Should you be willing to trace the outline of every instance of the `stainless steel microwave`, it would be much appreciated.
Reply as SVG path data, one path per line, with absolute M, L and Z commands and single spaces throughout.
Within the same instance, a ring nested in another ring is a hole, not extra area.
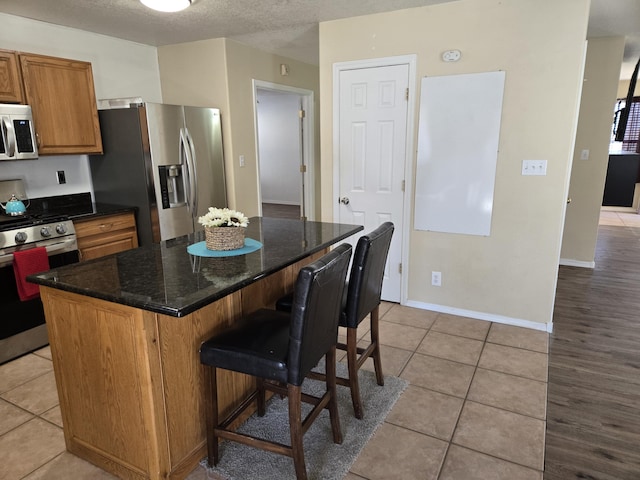
M 34 159 L 38 158 L 38 152 L 32 116 L 31 107 L 26 105 L 0 104 L 0 160 L 19 160 Z

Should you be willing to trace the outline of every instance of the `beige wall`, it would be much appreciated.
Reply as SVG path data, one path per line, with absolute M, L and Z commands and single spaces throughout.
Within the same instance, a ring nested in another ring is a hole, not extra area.
M 630 84 L 630 80 L 620 80 L 618 86 L 617 95 L 616 93 L 616 98 L 626 98 Z M 640 82 L 637 82 L 634 91 L 634 96 L 640 96 Z
M 562 263 L 580 266 L 593 266 L 597 236 L 598 223 L 608 162 L 608 155 L 613 108 L 615 104 L 625 41 L 624 37 L 589 38 L 575 149 L 571 174 L 569 196 L 572 201 L 567 208 L 561 254 Z M 581 160 L 581 152 L 585 149 L 589 150 L 589 160 Z
M 267 53 L 227 39 L 216 39 L 168 46 L 158 48 L 161 81 L 164 102 L 215 107 L 220 108 L 223 121 L 224 148 L 229 200 L 231 207 L 239 209 L 249 216 L 258 215 L 258 179 L 252 79 L 305 89 L 314 91 L 316 102 L 319 88 L 318 67 Z M 280 66 L 283 62 L 290 66 L 288 77 L 280 75 Z M 245 156 L 245 167 L 239 167 L 238 159 L 241 154 Z M 319 142 L 316 142 L 316 158 L 319 158 Z
M 563 223 L 584 58 L 589 0 L 565 0 L 561 2 L 540 2 L 536 0 L 463 0 L 458 2 L 328 22 L 320 23 L 320 62 L 323 219 L 331 219 L 333 210 L 333 112 L 332 65 L 336 62 L 410 54 L 417 54 L 417 77 L 501 70 L 507 72 L 496 177 L 491 236 L 484 237 L 415 231 L 410 222 L 409 285 L 405 295 L 411 303 L 445 311 L 452 311 L 544 328 L 552 316 Z M 522 159 L 548 159 L 548 174 L 543 177 L 523 177 L 521 172 Z M 454 48 L 462 51 L 462 59 L 456 63 L 443 63 L 440 58 L 441 52 Z M 442 287 L 431 287 L 430 271 L 442 271 Z M 414 159 L 407 179 L 413 183 Z

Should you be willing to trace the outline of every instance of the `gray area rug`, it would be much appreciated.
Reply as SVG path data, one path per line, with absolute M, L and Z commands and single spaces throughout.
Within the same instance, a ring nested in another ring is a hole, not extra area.
M 304 436 L 305 459 L 309 480 L 338 480 L 344 477 L 367 442 L 384 419 L 408 384 L 405 380 L 391 376 L 385 376 L 385 386 L 378 386 L 373 372 L 359 370 L 359 378 L 364 410 L 364 418 L 360 420 L 354 418 L 349 388 L 337 386 L 340 419 L 343 441 L 340 445 L 333 443 L 328 410 L 323 410 Z M 205 457 L 200 463 L 216 478 L 232 480 L 274 480 L 295 479 L 295 472 L 291 458 L 223 440 L 220 445 L 220 462 L 214 469 L 208 468 Z M 290 445 L 287 400 L 274 395 L 268 403 L 265 416 L 261 418 L 254 414 L 240 427 L 238 431 Z M 324 389 L 324 382 L 306 379 L 303 385 L 303 391 L 318 396 Z M 339 376 L 346 376 L 346 365 L 338 362 L 337 371 Z M 303 415 L 309 411 L 310 406 L 303 404 Z

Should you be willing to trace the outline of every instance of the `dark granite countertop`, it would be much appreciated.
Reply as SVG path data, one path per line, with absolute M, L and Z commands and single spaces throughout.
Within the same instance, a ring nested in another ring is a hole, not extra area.
M 73 220 L 82 220 L 97 217 L 128 212 L 135 212 L 137 207 L 99 203 L 93 203 L 90 193 L 81 193 L 38 198 L 31 199 L 28 211 L 33 214 L 55 214 L 66 215 Z
M 204 231 L 151 245 L 88 261 L 62 267 L 27 277 L 31 282 L 171 316 L 182 317 L 293 263 L 340 241 L 362 230 L 362 226 L 283 219 L 252 217 L 245 236 L 263 243 L 263 248 L 247 255 L 219 258 L 191 256 L 186 250 L 188 245 L 204 240 Z
M 88 220 L 97 217 L 105 216 L 136 211 L 136 207 L 101 203 L 90 203 L 90 209 L 83 211 L 77 211 L 70 214 L 70 218 L 73 220 Z

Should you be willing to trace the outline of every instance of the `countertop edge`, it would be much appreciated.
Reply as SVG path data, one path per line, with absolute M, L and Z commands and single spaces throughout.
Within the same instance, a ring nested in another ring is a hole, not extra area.
M 214 293 L 207 297 L 183 307 L 176 308 L 159 306 L 155 304 L 145 304 L 144 300 L 120 296 L 116 297 L 94 291 L 90 291 L 60 283 L 38 276 L 47 272 L 29 275 L 26 278 L 29 282 L 51 288 L 81 295 L 148 311 L 178 318 L 188 315 L 218 300 L 278 271 L 314 254 L 338 243 L 365 229 L 361 226 L 353 225 L 354 229 L 347 233 L 339 235 L 331 242 L 319 245 L 289 259 L 282 266 L 267 269 L 256 276 L 248 278 L 233 285 Z

